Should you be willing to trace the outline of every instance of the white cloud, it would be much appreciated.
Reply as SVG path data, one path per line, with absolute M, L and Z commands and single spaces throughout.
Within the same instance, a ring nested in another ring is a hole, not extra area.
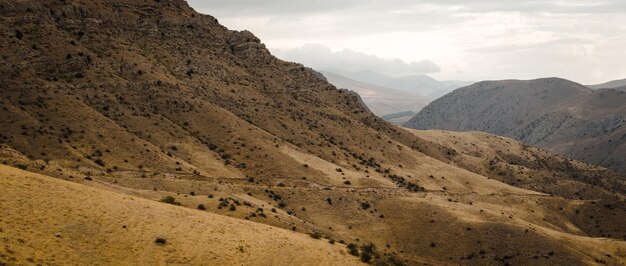
M 626 49 L 621 48 L 626 42 L 626 1 L 620 0 L 585 1 L 581 0 L 521 0 L 517 1 L 485 0 L 468 1 L 464 0 L 377 0 L 365 1 L 357 0 L 263 1 L 241 0 L 191 0 L 190 4 L 202 12 L 216 16 L 226 26 L 233 29 L 248 29 L 261 38 L 272 51 L 282 51 L 301 47 L 309 42 L 329 47 L 334 51 L 351 50 L 385 59 L 398 58 L 404 62 L 421 62 L 426 58 L 439 66 L 441 71 L 434 73 L 435 78 L 444 79 L 473 80 L 514 78 L 534 78 L 548 76 L 559 76 L 583 83 L 599 83 L 607 80 L 626 77 Z M 397 72 L 408 71 L 406 66 L 399 69 L 387 66 L 388 71 Z M 350 67 L 344 59 L 349 57 L 339 53 L 342 67 Z
M 415 62 L 407 63 L 399 59 L 383 59 L 375 56 L 357 52 L 347 49 L 334 52 L 328 47 L 317 44 L 306 44 L 301 47 L 290 49 L 278 49 L 271 51 L 278 57 L 289 61 L 300 62 L 310 67 L 321 70 L 339 70 L 351 72 L 368 71 L 373 71 L 394 76 L 435 73 L 440 71 L 440 67 L 428 60 L 423 60 L 419 62 Z

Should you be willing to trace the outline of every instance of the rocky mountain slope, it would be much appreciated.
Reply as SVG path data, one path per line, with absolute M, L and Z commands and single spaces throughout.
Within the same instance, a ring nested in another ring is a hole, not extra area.
M 558 154 L 600 165 L 622 172 L 626 171 L 626 93 L 614 90 L 600 90 L 594 91 L 578 84 L 563 79 L 550 78 L 528 81 L 507 80 L 482 82 L 460 89 L 433 102 L 404 125 L 418 129 L 440 129 L 458 131 L 481 131 L 514 138 L 527 144 L 541 147 Z
M 531 263 L 540 265 L 623 264 L 626 256 L 626 232 L 623 176 L 606 169 L 533 150 L 462 149 L 419 133 L 398 128 L 373 115 L 355 93 L 337 89 L 316 73 L 304 66 L 275 59 L 252 33 L 231 31 L 220 25 L 215 18 L 194 12 L 183 0 L 1 1 L 0 8 L 0 143 L 0 189 L 0 264 L 69 264 L 78 261 L 85 264 L 104 264 L 130 260 L 140 264 L 194 264 L 199 261 L 210 264 L 351 264 L 359 261 L 384 265 L 447 264 L 488 265 Z M 482 152 L 481 157 L 498 158 L 495 168 L 468 167 L 466 153 Z M 549 176 L 528 178 L 524 167 Z

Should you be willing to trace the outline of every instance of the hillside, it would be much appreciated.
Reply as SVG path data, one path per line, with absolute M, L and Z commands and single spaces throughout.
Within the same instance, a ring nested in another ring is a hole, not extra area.
M 623 89 L 626 85 L 626 79 L 621 79 L 619 80 L 615 80 L 600 84 L 594 85 L 588 85 L 589 88 L 596 89 L 617 89 L 621 87 L 622 89 L 620 90 L 625 90 Z
M 335 73 L 323 71 L 321 73 L 327 78 L 328 82 L 339 88 L 343 88 L 351 90 L 359 94 L 366 106 L 375 114 L 381 116 L 410 111 L 418 112 L 432 100 L 425 97 L 405 91 L 401 90 L 383 87 L 350 79 Z
M 533 166 L 553 179 L 510 182 L 527 176 L 511 170 L 501 180 L 492 177 L 496 170 L 469 167 L 458 147 L 394 126 L 371 114 L 356 93 L 335 88 L 316 72 L 301 65 L 277 60 L 251 32 L 227 30 L 213 17 L 197 13 L 182 0 L 1 1 L 0 6 L 0 124 L 0 170 L 2 191 L 0 264 L 57 264 L 78 259 L 90 264 L 136 260 L 137 264 L 196 264 L 256 264 L 273 265 L 355 263 L 359 260 L 380 265 L 453 264 L 478 265 L 524 264 L 550 265 L 623 264 L 626 257 L 626 232 L 622 176 L 600 167 L 562 158 L 537 150 L 513 151 L 507 156 L 486 151 L 485 157 L 500 156 L 502 169 L 518 163 L 516 158 L 545 158 Z M 155 245 L 155 237 L 162 234 L 168 241 L 164 246 Z M 73 226 L 62 227 L 69 220 Z
M 197 265 L 210 263 L 214 265 L 253 264 L 261 260 L 268 265 L 311 265 L 313 261 L 328 265 L 360 265 L 358 259 L 346 253 L 344 245 L 331 245 L 326 242 L 318 241 L 307 235 L 243 220 L 161 203 L 133 196 L 125 195 L 32 173 L 0 165 L 0 218 L 0 236 L 3 240 L 3 247 L 0 251 L 0 261 L 10 265 L 23 263 L 96 265 L 101 264 L 178 264 Z M 154 243 L 157 238 L 165 239 L 165 244 Z
M 513 80 L 481 82 L 455 91 L 433 102 L 404 125 L 408 127 L 419 129 L 440 129 L 456 131 L 480 131 L 510 137 L 521 141 L 529 145 L 539 146 L 552 152 L 606 167 L 626 173 L 626 104 L 626 93 L 613 90 L 591 90 L 581 85 L 562 79 L 550 78 L 527 81 L 519 81 Z

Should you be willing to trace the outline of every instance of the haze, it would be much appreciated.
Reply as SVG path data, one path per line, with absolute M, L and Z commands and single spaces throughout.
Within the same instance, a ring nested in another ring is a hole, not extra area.
M 322 70 L 362 71 L 369 70 L 395 76 L 415 74 L 426 74 L 440 80 L 531 79 L 540 77 L 557 76 L 585 84 L 592 84 L 625 77 L 626 41 L 626 2 L 617 0 L 593 1 L 511 1 L 479 0 L 470 2 L 457 0 L 436 1 L 432 0 L 413 1 L 403 0 L 381 1 L 336 1 L 328 0 L 306 1 L 277 1 L 189 0 L 190 5 L 200 12 L 213 15 L 228 28 L 253 31 L 275 55 L 287 60 L 297 61 Z

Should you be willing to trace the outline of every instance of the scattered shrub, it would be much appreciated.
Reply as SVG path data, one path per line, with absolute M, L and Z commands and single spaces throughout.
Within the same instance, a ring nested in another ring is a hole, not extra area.
M 156 244 L 161 245 L 165 245 L 167 241 L 166 240 L 165 238 L 161 237 L 157 237 L 155 241 Z
M 95 159 L 94 162 L 95 163 L 103 167 L 105 166 L 104 162 L 100 159 Z
M 347 245 L 347 247 L 349 251 L 350 254 L 354 256 L 359 256 L 359 251 L 356 245 L 357 244 L 351 243 Z
M 310 236 L 315 239 L 319 239 L 323 236 L 322 235 L 320 232 L 316 231 L 312 233 L 311 232 Z
M 167 196 L 160 201 L 168 204 L 176 205 L 180 205 L 180 202 L 177 202 L 175 198 L 171 196 Z
M 206 210 L 206 208 L 203 204 L 199 204 L 197 207 L 197 209 L 202 210 Z

